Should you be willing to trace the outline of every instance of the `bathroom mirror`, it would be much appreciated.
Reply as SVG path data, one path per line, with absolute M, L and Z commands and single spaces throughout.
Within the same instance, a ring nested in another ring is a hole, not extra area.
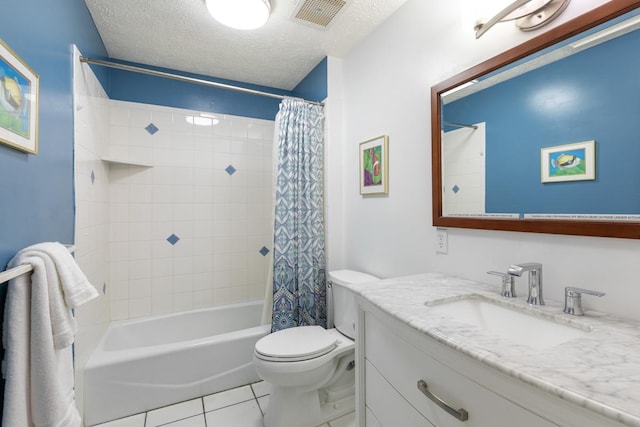
M 497 56 L 433 86 L 431 92 L 433 226 L 627 238 L 640 238 L 640 168 L 635 165 L 640 159 L 640 84 L 637 78 L 640 68 L 640 12 L 638 0 L 616 0 L 599 7 Z

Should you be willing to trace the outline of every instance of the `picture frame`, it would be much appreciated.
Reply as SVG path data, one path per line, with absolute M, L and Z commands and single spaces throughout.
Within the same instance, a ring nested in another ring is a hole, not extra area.
M 19 150 L 36 155 L 38 151 L 38 111 L 39 89 L 39 75 L 25 63 L 4 41 L 0 38 L 0 142 Z
M 359 164 L 360 186 L 360 195 L 388 194 L 389 190 L 388 159 L 388 135 L 383 135 L 368 140 L 359 144 Z
M 541 179 L 542 183 L 564 182 L 590 180 L 595 180 L 596 176 L 595 167 L 595 140 L 588 141 L 542 148 L 541 151 Z

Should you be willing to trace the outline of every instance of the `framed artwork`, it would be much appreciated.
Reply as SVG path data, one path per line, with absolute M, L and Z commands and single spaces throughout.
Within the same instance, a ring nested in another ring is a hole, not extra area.
M 4 41 L 0 39 L 0 142 L 22 151 L 29 153 L 37 154 L 38 148 L 38 100 L 39 76 L 14 52 L 8 46 Z
M 543 148 L 541 150 L 541 181 L 544 183 L 589 180 L 595 180 L 595 140 Z
M 364 195 L 379 194 L 388 194 L 388 135 L 384 135 L 365 141 L 359 144 L 359 164 L 360 186 L 360 194 Z

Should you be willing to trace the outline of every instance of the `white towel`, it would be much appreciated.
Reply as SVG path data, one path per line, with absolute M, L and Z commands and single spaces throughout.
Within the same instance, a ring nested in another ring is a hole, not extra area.
M 23 249 L 10 261 L 9 267 L 30 263 L 34 269 L 31 275 L 22 275 L 9 282 L 3 328 L 3 345 L 5 349 L 4 374 L 6 378 L 3 417 L 3 426 L 72 427 L 81 426 L 81 418 L 75 406 L 72 353 L 71 346 L 76 327 L 71 309 L 98 296 L 97 292 L 88 281 L 64 246 L 57 243 L 43 243 Z

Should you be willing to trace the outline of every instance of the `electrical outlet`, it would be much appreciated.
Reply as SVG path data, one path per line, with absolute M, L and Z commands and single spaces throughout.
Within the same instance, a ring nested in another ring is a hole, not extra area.
M 437 240 L 436 253 L 443 254 L 448 254 L 448 234 L 447 229 L 439 228 L 437 228 Z

